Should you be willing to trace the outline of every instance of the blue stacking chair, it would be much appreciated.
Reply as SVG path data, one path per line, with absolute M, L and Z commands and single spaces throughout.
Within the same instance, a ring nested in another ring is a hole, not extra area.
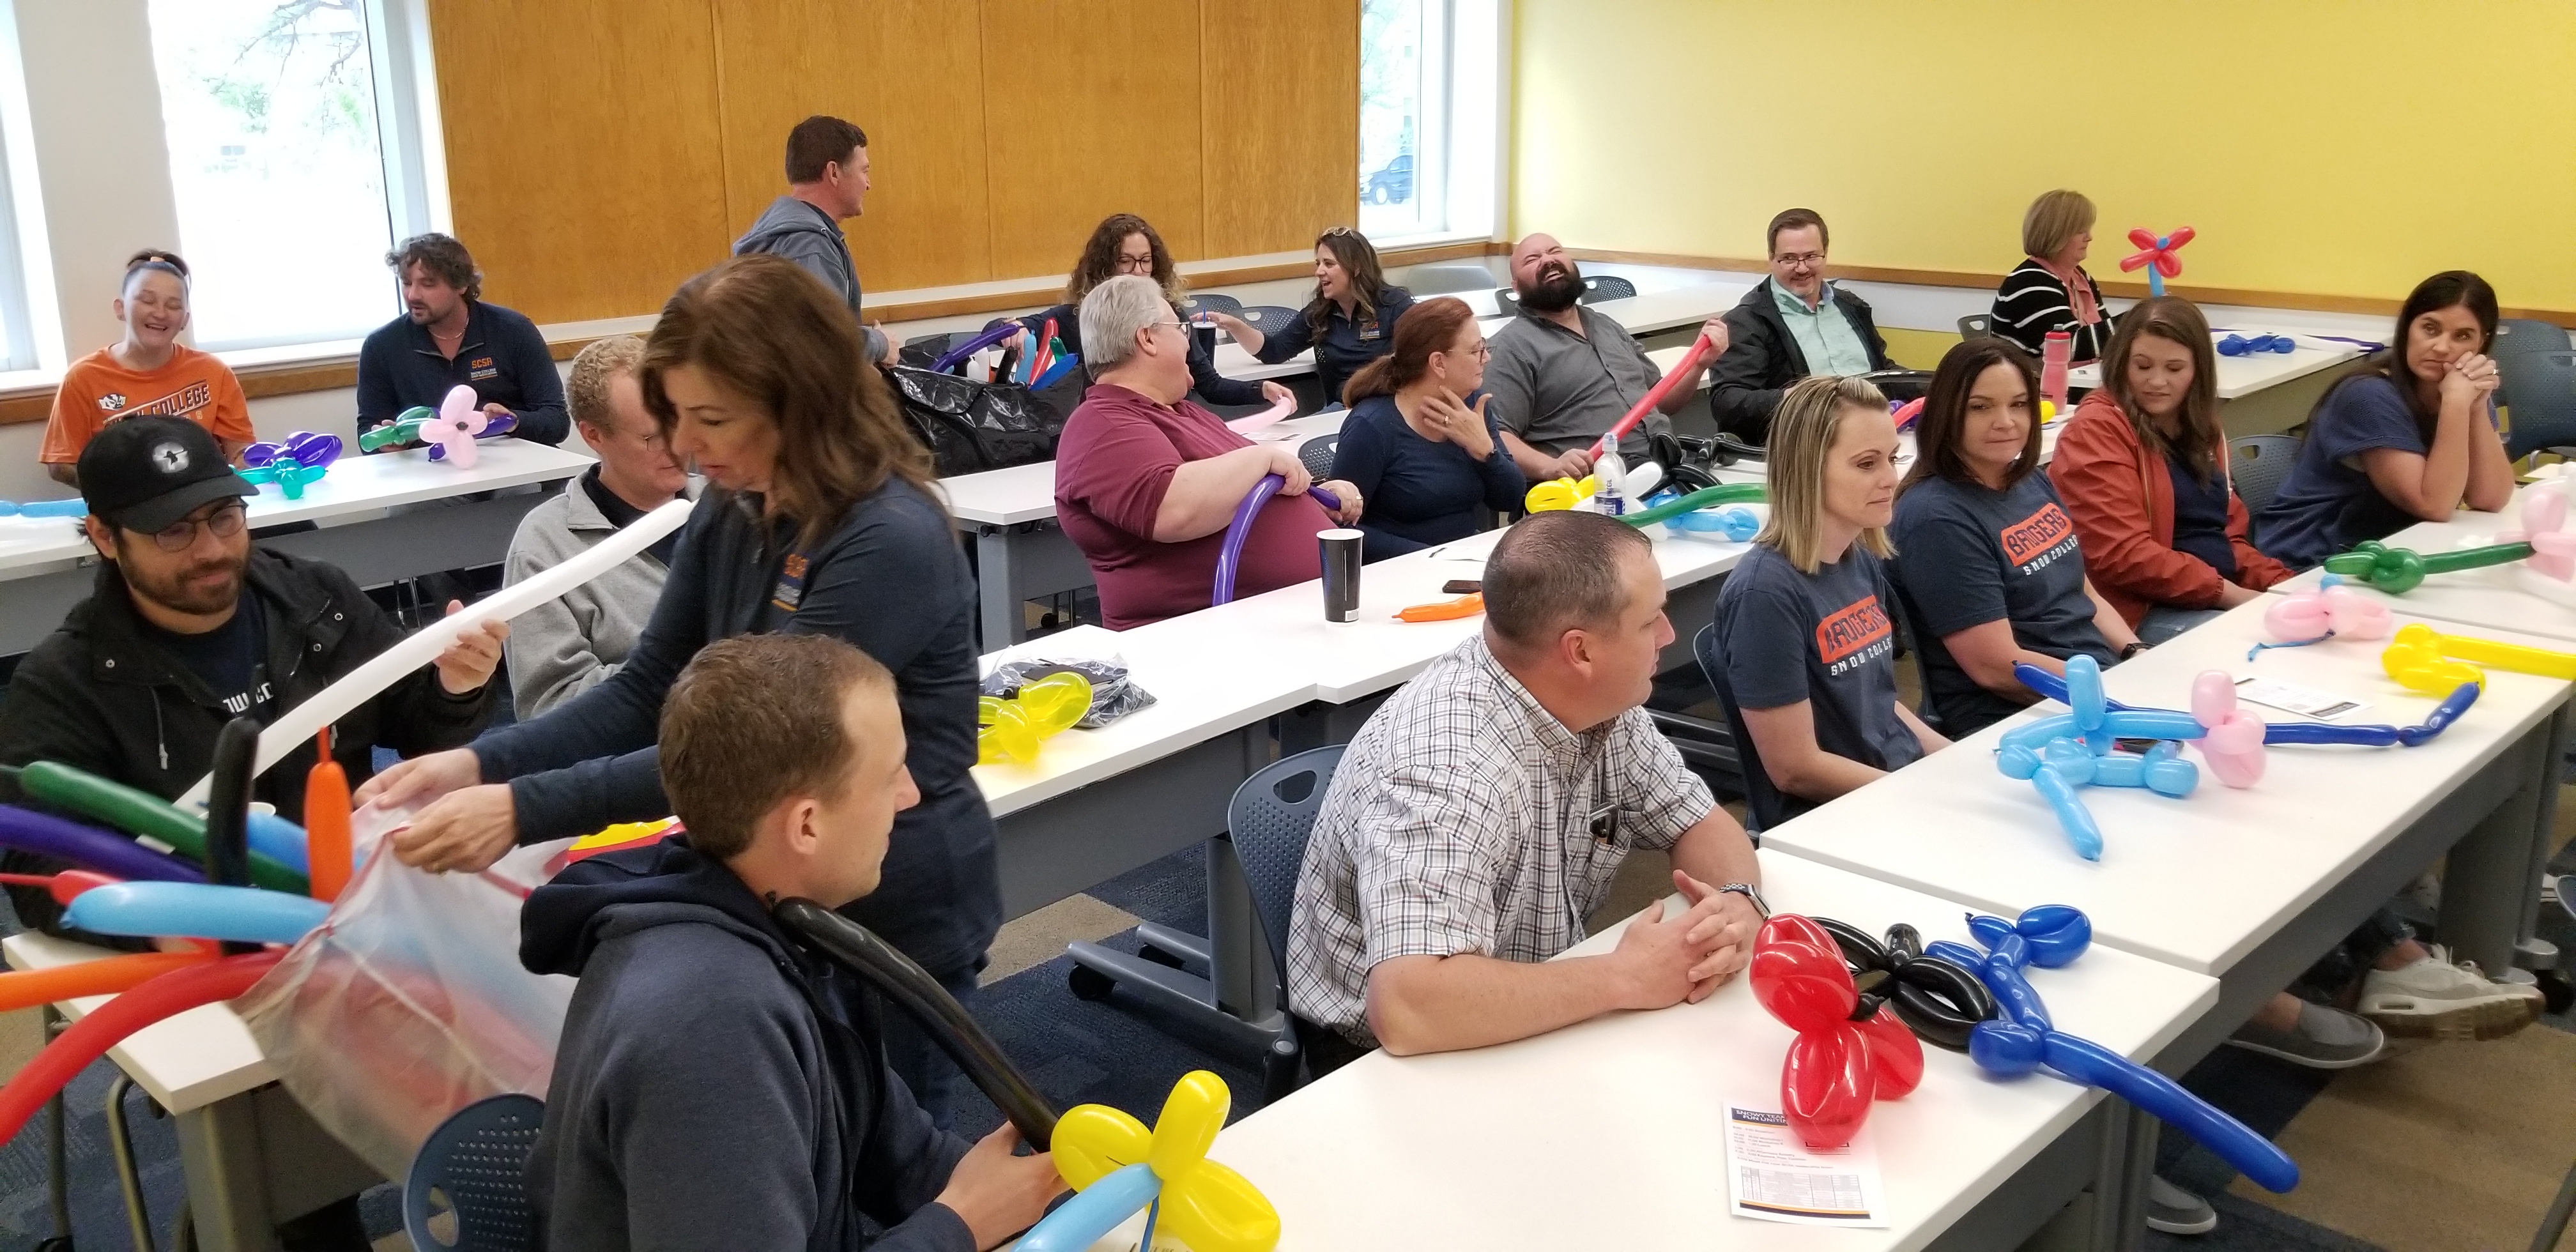
M 418 1252 L 453 1249 L 463 1252 L 532 1252 L 542 1246 L 536 1216 L 526 1190 L 525 1171 L 542 1123 L 544 1103 L 528 1095 L 511 1093 L 486 1098 L 460 1109 L 433 1131 L 416 1155 L 405 1183 L 402 1203 L 406 1234 Z

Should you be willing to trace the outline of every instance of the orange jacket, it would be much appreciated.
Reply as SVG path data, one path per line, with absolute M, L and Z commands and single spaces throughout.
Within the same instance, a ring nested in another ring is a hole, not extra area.
M 2174 506 L 2171 476 L 2160 458 L 2151 460 L 2121 409 L 2106 391 L 2096 390 L 2081 401 L 2057 445 L 2048 471 L 2076 528 L 2087 574 L 2097 589 L 2133 628 L 2157 604 L 2202 609 L 2217 605 L 2223 581 L 2210 564 L 2173 548 Z M 2292 577 L 2290 569 L 2254 548 L 2248 538 L 2248 511 L 2230 487 L 2227 532 L 2238 566 L 2236 584 L 2259 591 Z

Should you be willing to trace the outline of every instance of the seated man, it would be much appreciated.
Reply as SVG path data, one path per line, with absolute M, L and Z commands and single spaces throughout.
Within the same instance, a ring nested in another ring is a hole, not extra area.
M 1761 911 L 1752 845 L 1643 711 L 1662 648 L 1674 638 L 1651 545 L 1636 529 L 1588 511 L 1532 514 L 1505 533 L 1483 570 L 1486 627 L 1408 684 L 1367 721 L 1341 761 L 1313 830 L 1298 883 L 1289 948 L 1289 998 L 1318 1069 L 1329 1069 L 1380 1043 L 1398 1055 L 1484 1046 L 1544 1033 L 1616 1009 L 1651 1009 L 1702 999 L 1747 963 Z M 1574 960 L 1548 960 L 1579 942 L 1627 852 L 1637 846 L 1669 850 L 1688 907 L 1668 917 L 1660 901 L 1632 919 L 1612 952 Z
M 1512 457 L 1532 483 L 1564 476 L 1579 479 L 1591 470 L 1590 448 L 1655 386 L 1662 374 L 1636 339 L 1615 321 L 1578 303 L 1585 289 L 1579 268 L 1554 237 L 1535 233 L 1514 246 L 1510 261 L 1513 288 L 1520 301 L 1518 317 L 1493 335 L 1483 381 Z M 1695 401 L 1699 377 L 1729 342 L 1725 319 L 1711 316 L 1701 327 L 1713 348 L 1619 444 L 1620 454 L 1631 468 L 1648 459 L 1650 432 L 1670 430 L 1668 417 Z
M 448 235 L 433 233 L 412 237 L 385 258 L 400 282 L 407 313 L 370 333 L 362 344 L 357 374 L 358 428 L 361 433 L 390 422 L 412 407 L 437 408 L 453 386 L 471 386 L 487 415 L 515 415 L 514 437 L 559 446 L 569 432 L 562 379 L 542 335 L 530 319 L 510 309 L 481 301 L 479 272 L 462 244 Z
M 1865 300 L 1824 280 L 1829 240 L 1826 224 L 1812 209 L 1792 208 L 1773 217 L 1766 232 L 1770 276 L 1754 287 L 1725 317 L 1731 339 L 1710 380 L 1710 407 L 1721 429 L 1751 444 L 1766 444 L 1772 415 L 1790 384 L 1811 374 L 1856 376 L 1894 367 Z
M 531 971 L 579 977 L 557 1050 L 542 1129 L 528 1167 L 530 1191 L 552 1249 L 989 1249 L 1035 1223 L 1064 1187 L 1048 1154 L 1013 1156 L 1018 1135 L 1008 1122 L 974 1146 L 935 1127 L 887 1065 L 875 1001 L 838 967 L 796 944 L 771 916 L 772 903 L 797 896 L 836 909 L 876 889 L 895 814 L 917 802 L 891 674 L 864 653 L 832 636 L 769 634 L 724 639 L 701 650 L 672 686 L 660 718 L 661 778 L 686 834 L 575 863 L 525 901 L 522 956 Z
M 213 433 L 183 417 L 147 414 L 110 424 L 89 440 L 75 465 L 90 513 L 83 525 L 101 560 L 94 591 L 17 666 L 0 709 L 0 765 L 52 760 L 172 800 L 208 773 L 222 726 L 240 715 L 270 723 L 400 640 L 402 633 L 340 569 L 252 546 L 243 503 L 258 490 L 231 470 Z M 485 684 L 499 662 L 507 625 L 493 623 L 335 722 L 331 753 L 354 783 L 372 776 L 374 744 L 414 755 L 463 745 L 486 718 Z M 367 1247 L 354 1199 L 330 1204 L 279 1228 L 287 1249 Z M 315 747 L 307 743 L 259 775 L 253 797 L 299 820 Z M 61 935 L 61 908 L 44 888 L 9 888 L 21 922 Z M 11 873 L 51 873 L 67 866 L 50 858 L 10 851 L 0 862 Z
M 1223 535 L 1248 493 L 1269 474 L 1281 476 L 1280 496 L 1259 512 L 1242 549 L 1235 595 L 1245 597 L 1320 577 L 1317 531 L 1356 521 L 1363 506 L 1355 487 L 1340 481 L 1322 483 L 1341 503 L 1332 513 L 1307 494 L 1311 479 L 1294 451 L 1282 444 L 1255 444 L 1185 398 L 1191 386 L 1188 331 L 1153 279 L 1122 274 L 1097 285 L 1081 302 L 1082 357 L 1096 379 L 1066 423 L 1057 448 L 1055 476 L 1059 523 L 1093 568 L 1106 626 L 1117 631 L 1208 607 Z
M 570 417 L 599 461 L 571 486 L 539 504 L 522 518 L 509 549 L 505 582 L 513 584 L 566 560 L 682 494 L 691 484 L 644 404 L 636 370 L 646 344 L 641 336 L 619 335 L 591 342 L 574 358 L 568 388 Z M 532 718 L 613 675 L 637 641 L 656 603 L 680 536 L 676 531 L 605 574 L 518 617 L 507 651 L 517 717 Z

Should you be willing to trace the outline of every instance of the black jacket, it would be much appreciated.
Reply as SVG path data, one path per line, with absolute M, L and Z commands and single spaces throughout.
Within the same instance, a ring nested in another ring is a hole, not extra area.
M 1776 306 L 1772 279 L 1766 278 L 1725 315 L 1730 343 L 1710 375 L 1710 406 L 1719 428 L 1753 445 L 1766 443 L 1771 418 L 1786 389 L 1811 371 Z M 1883 337 L 1875 326 L 1869 304 L 1841 287 L 1827 288 L 1868 350 L 1873 371 L 1893 368 Z
M 115 565 L 103 562 L 92 594 L 20 663 L 0 707 L 0 764 L 17 765 L 40 759 L 59 762 L 170 799 L 178 798 L 208 772 L 217 735 L 231 716 L 196 676 L 149 641 Z M 250 604 L 265 612 L 275 715 L 294 708 L 403 638 L 404 632 L 337 567 L 253 547 L 247 573 Z M 354 710 L 334 726 L 333 751 L 354 787 L 372 775 L 372 748 L 379 744 L 409 756 L 468 743 L 486 719 L 488 687 L 464 697 L 447 695 L 427 665 Z M 254 794 L 291 820 L 301 821 L 306 777 L 314 761 L 314 746 L 306 743 L 260 775 Z M 10 888 L 21 920 L 52 929 L 60 910 L 42 889 Z M 13 852 L 0 860 L 12 872 L 50 872 L 60 864 Z
M 969 1144 L 934 1127 L 884 1061 L 875 997 L 835 966 L 793 944 L 733 871 L 671 839 L 578 862 L 531 895 L 523 906 L 521 959 L 530 971 L 579 978 L 557 1048 L 542 1129 L 528 1168 L 530 1190 L 555 1252 L 659 1248 L 971 1250 L 975 1243 L 962 1218 L 934 1201 Z

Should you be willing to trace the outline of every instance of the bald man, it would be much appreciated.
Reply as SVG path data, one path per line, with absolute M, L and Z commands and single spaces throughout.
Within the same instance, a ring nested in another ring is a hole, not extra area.
M 1491 358 L 1483 378 L 1507 448 L 1530 481 L 1586 475 L 1591 469 L 1590 447 L 1660 380 L 1661 372 L 1634 337 L 1613 320 L 1579 304 L 1584 287 L 1580 269 L 1555 237 L 1534 233 L 1513 246 L 1510 261 L 1512 282 L 1520 304 L 1518 317 L 1489 339 Z M 1702 374 L 1729 343 L 1723 315 L 1710 317 L 1701 328 L 1712 345 L 1649 416 L 1620 441 L 1620 456 L 1632 466 L 1647 459 L 1649 431 L 1670 430 L 1668 417 L 1696 400 Z

